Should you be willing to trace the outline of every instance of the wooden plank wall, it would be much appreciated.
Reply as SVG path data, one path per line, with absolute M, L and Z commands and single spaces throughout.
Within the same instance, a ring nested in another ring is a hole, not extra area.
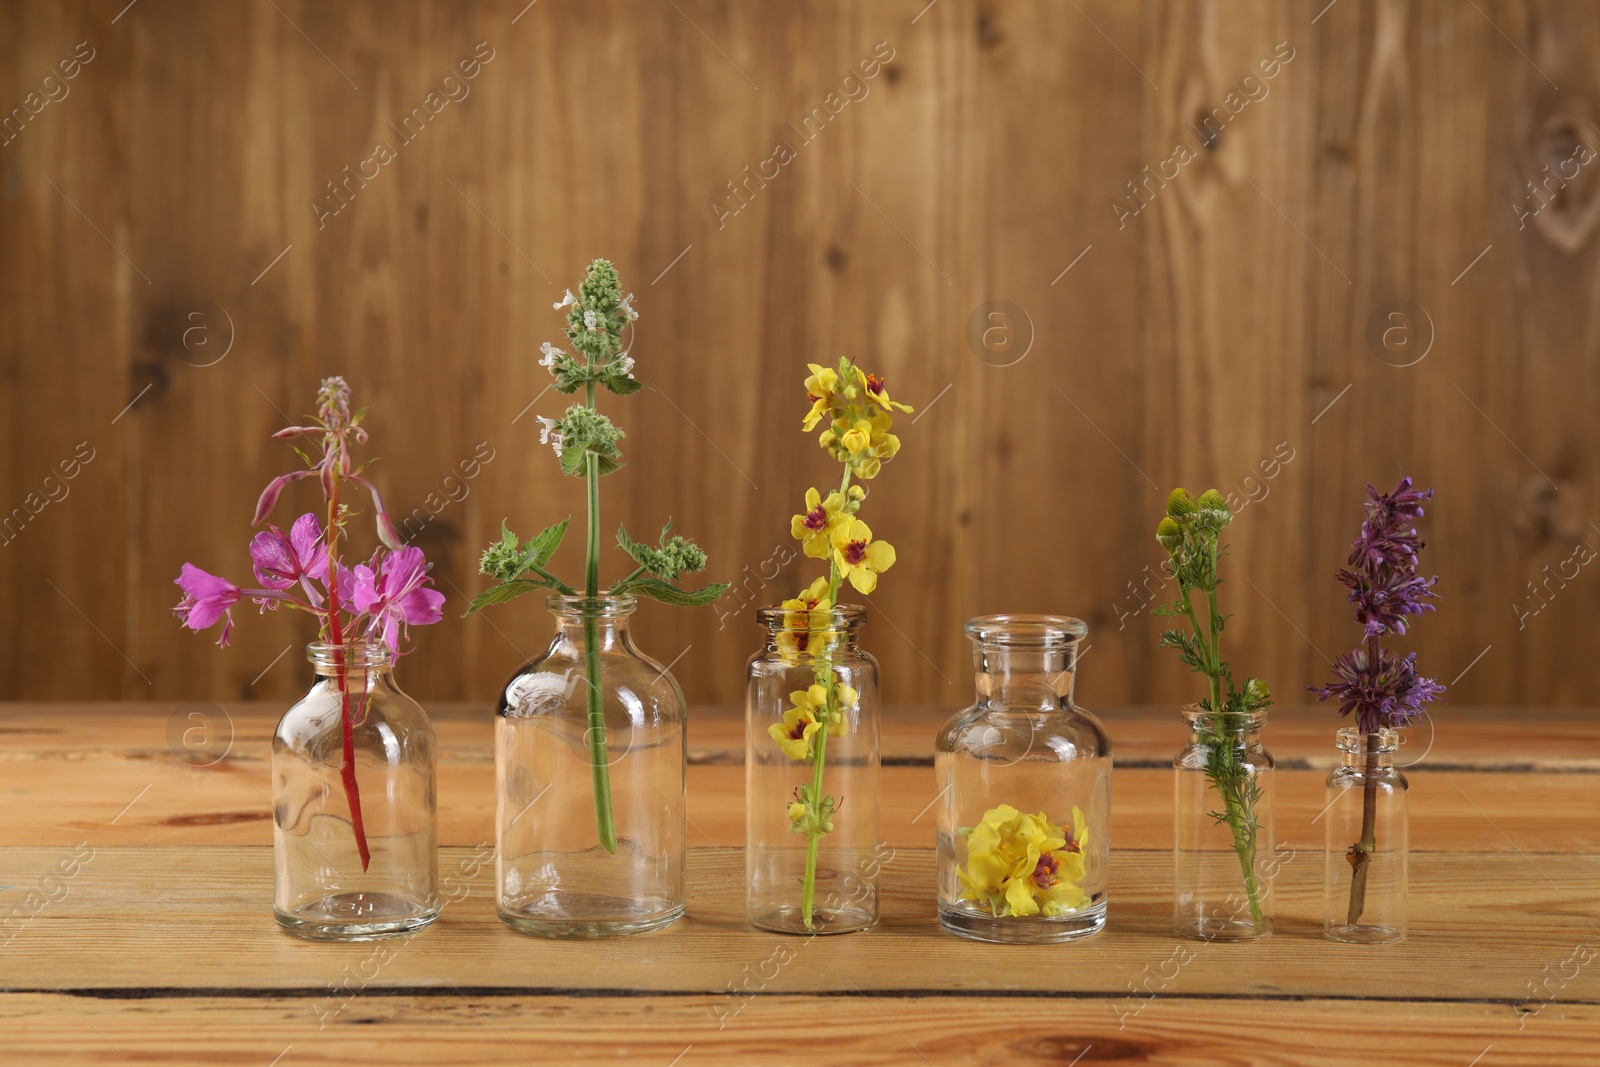
M 0 41 L 0 107 L 46 104 L 0 144 L 0 371 L 5 383 L 0 507 L 27 512 L 0 547 L 0 698 L 288 698 L 304 684 L 302 620 L 242 613 L 235 644 L 221 654 L 166 615 L 182 560 L 242 577 L 249 511 L 262 482 L 295 460 L 269 433 L 309 407 L 320 376 L 345 373 L 370 411 L 377 474 L 396 513 L 432 515 L 418 538 L 458 609 L 502 516 L 525 532 L 584 506 L 536 440 L 532 414 L 558 412 L 535 352 L 561 325 L 549 304 L 595 254 L 613 257 L 639 298 L 638 371 L 654 389 L 609 405 L 629 434 L 627 470 L 606 482 L 605 521 L 644 531 L 669 516 L 710 550 L 713 576 L 749 590 L 715 610 L 641 609 L 638 637 L 698 701 L 736 701 L 756 637 L 748 605 L 776 600 L 811 577 L 796 563 L 764 582 L 801 493 L 831 467 L 798 428 L 804 362 L 859 355 L 920 411 L 902 420 L 903 455 L 874 487 L 870 523 L 901 550 L 869 629 L 890 702 L 963 705 L 971 694 L 962 621 L 980 611 L 1067 611 L 1093 627 L 1080 693 L 1088 704 L 1182 701 L 1195 693 L 1142 609 L 1160 586 L 1152 529 L 1169 485 L 1215 486 L 1242 499 L 1225 592 L 1232 660 L 1293 699 L 1356 634 L 1331 576 L 1357 523 L 1360 486 L 1411 473 L 1440 491 L 1428 551 L 1446 597 L 1412 645 L 1465 704 L 1591 703 L 1573 667 L 1600 612 L 1600 582 L 1580 562 L 1595 547 L 1596 223 L 1600 216 L 1596 72 L 1600 14 L 1586 0 L 902 1 L 879 3 L 588 2 L 364 3 L 42 0 L 6 4 Z M 504 674 L 542 645 L 549 619 L 525 602 L 427 631 L 401 677 L 420 698 L 488 700 Z M 479 73 L 409 142 L 392 128 L 478 49 Z M 396 155 L 341 205 L 327 190 L 381 141 Z M 833 92 L 855 96 L 816 133 L 796 130 Z M 771 181 L 749 180 L 782 142 L 794 155 Z M 892 57 L 872 78 L 845 81 L 875 50 Z M 83 43 L 71 81 L 40 83 Z

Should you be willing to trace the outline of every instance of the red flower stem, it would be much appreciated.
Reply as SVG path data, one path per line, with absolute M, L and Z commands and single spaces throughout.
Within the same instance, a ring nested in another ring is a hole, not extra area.
M 344 640 L 337 583 L 337 568 L 334 547 L 337 538 L 338 498 L 338 479 L 334 476 L 329 501 L 327 548 L 329 609 L 328 614 L 329 643 L 334 647 L 337 685 L 340 693 L 342 746 L 341 777 L 346 795 L 363 872 L 369 870 L 370 852 L 364 829 L 358 786 L 355 774 L 355 763 L 353 727 L 348 685 L 348 666 L 344 651 Z

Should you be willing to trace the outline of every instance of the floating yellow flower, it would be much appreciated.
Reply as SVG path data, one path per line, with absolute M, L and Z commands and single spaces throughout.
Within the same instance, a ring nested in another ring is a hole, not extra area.
M 867 399 L 881 408 L 885 413 L 894 410 L 911 413 L 914 409 L 908 405 L 892 400 L 887 391 L 885 378 L 875 374 L 870 374 L 857 368 L 858 379 Z
M 965 832 L 968 864 L 956 872 L 963 886 L 962 899 L 976 901 L 988 907 L 994 917 L 1058 916 L 1076 912 L 1089 902 L 1079 885 L 1085 874 L 1084 848 L 1087 840 L 1086 821 L 1080 809 L 1073 807 L 1071 832 L 1052 822 L 1044 812 L 1029 816 L 1006 804 L 986 812 L 978 825 Z
M 848 518 L 844 512 L 847 501 L 845 495 L 837 491 L 831 492 L 824 500 L 816 488 L 807 489 L 805 497 L 806 511 L 791 518 L 791 535 L 802 542 L 804 554 L 809 557 L 827 560 L 831 552 L 831 534 L 840 523 Z
M 855 589 L 864 594 L 871 594 L 876 586 L 879 574 L 891 568 L 897 558 L 894 548 L 886 542 L 872 540 L 870 528 L 861 520 L 853 519 L 847 524 L 840 524 L 833 536 L 834 562 L 841 577 L 846 578 Z

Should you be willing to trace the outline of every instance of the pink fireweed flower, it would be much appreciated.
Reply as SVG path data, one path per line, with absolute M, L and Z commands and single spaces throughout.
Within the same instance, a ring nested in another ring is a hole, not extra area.
M 244 592 L 230 582 L 186 562 L 182 565 L 180 577 L 174 581 L 185 594 L 173 610 L 184 626 L 198 632 L 208 629 L 220 619 L 226 620 L 217 644 L 226 648 L 233 624 L 230 608 L 244 597 Z
M 443 593 L 427 588 L 426 558 L 420 549 L 410 546 L 388 552 L 377 572 L 366 563 L 354 567 L 354 603 L 356 610 L 369 616 L 366 629 L 369 637 L 381 631 L 383 641 L 395 654 L 400 652 L 399 643 L 406 625 L 424 625 L 438 622 L 442 617 Z
M 322 541 L 321 529 L 315 514 L 308 512 L 296 520 L 287 536 L 275 525 L 253 537 L 249 547 L 255 575 L 264 587 L 273 590 L 285 590 L 299 583 L 314 606 L 321 604 L 322 596 L 311 583 L 312 577 L 326 581 L 326 556 Z

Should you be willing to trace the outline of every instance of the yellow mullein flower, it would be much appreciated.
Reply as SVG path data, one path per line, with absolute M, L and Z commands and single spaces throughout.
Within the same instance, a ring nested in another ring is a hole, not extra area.
M 869 400 L 881 408 L 885 413 L 894 410 L 911 413 L 914 409 L 908 405 L 892 400 L 887 391 L 885 377 L 867 373 L 857 368 L 859 382 Z
M 846 578 L 855 589 L 864 594 L 871 594 L 875 589 L 879 574 L 887 570 L 894 564 L 896 557 L 895 549 L 886 542 L 872 540 L 870 528 L 861 520 L 853 519 L 847 524 L 841 523 L 833 535 L 834 562 L 841 577 Z
M 783 628 L 775 638 L 780 654 L 792 661 L 808 651 L 815 651 L 813 639 L 830 631 L 833 605 L 829 593 L 829 580 L 824 577 L 817 579 L 796 598 L 783 601 L 781 606 L 785 612 Z
M 792 802 L 787 809 L 787 817 L 791 823 L 797 824 L 806 818 L 806 808 L 804 804 L 800 802 Z
M 805 497 L 806 511 L 802 514 L 791 516 L 791 535 L 801 541 L 805 555 L 812 558 L 827 559 L 831 552 L 831 535 L 835 527 L 848 517 L 842 514 L 847 502 L 845 495 L 834 490 L 824 500 L 816 488 L 807 489 Z
M 804 380 L 808 397 L 814 405 L 803 421 L 803 430 L 808 432 L 813 429 L 828 411 L 833 407 L 840 382 L 837 371 L 817 364 L 808 364 L 808 369 L 813 373 Z
M 1084 848 L 1087 838 L 1086 820 L 1081 810 L 1073 807 L 1073 827 L 1070 833 L 1051 821 L 1044 812 L 1029 816 L 1006 804 L 986 812 L 979 824 L 966 833 L 967 865 L 956 872 L 964 888 L 962 898 L 985 904 L 995 917 L 1060 916 L 1079 910 L 1090 901 L 1079 885 L 1085 874 Z
M 784 712 L 781 723 L 774 723 L 769 728 L 769 735 L 776 741 L 783 752 L 793 760 L 806 761 L 812 758 L 812 738 L 823 726 L 805 707 L 797 706 Z
M 858 456 L 869 448 L 872 442 L 871 433 L 871 424 L 866 420 L 857 420 L 853 426 L 842 434 L 839 439 L 840 446 L 852 457 Z

